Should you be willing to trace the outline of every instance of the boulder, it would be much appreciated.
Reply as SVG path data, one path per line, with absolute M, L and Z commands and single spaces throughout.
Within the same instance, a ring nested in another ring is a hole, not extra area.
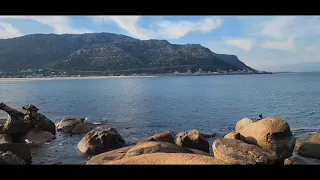
M 57 131 L 61 131 L 67 133 L 71 133 L 74 128 L 79 124 L 81 124 L 86 120 L 83 118 L 66 118 L 62 120 L 58 123 L 57 127 Z
M 271 151 L 265 150 L 255 145 L 249 144 L 246 143 L 239 140 L 233 139 L 229 139 L 222 138 L 215 140 L 212 146 L 214 155 L 215 158 L 225 162 L 229 164 L 251 165 L 258 164 L 274 164 L 277 158 L 276 153 Z
M 92 123 L 84 122 L 85 123 L 78 124 L 74 127 L 71 133 L 73 135 L 87 134 L 89 131 L 93 130 L 96 126 L 96 125 Z
M 7 143 L 12 143 L 12 137 L 10 135 L 4 134 L 0 134 L 0 144 Z
M 20 143 L 6 143 L 4 144 L 0 144 L 0 151 L 5 152 L 9 151 L 13 154 L 24 160 L 26 164 L 31 164 L 32 160 L 31 151 L 29 145 Z
M 25 135 L 21 138 L 21 142 L 24 142 L 28 144 L 35 145 L 40 145 L 47 142 L 50 142 L 56 138 L 52 133 L 45 131 L 43 131 L 33 128 Z
M 6 152 L 0 151 L 0 165 L 3 164 L 18 164 L 22 165 L 23 164 L 27 164 L 23 161 L 25 160 L 23 160 L 17 156 L 13 154 L 9 151 Z
M 1 129 L 2 132 L 0 133 L 6 134 L 10 134 L 13 139 L 13 141 L 18 141 L 19 138 L 28 132 L 31 128 L 32 127 L 29 121 L 25 121 L 24 118 L 25 114 L 24 113 L 14 109 L 10 107 L 3 103 L 0 103 L 0 110 L 1 110 L 5 111 L 8 115 L 6 122 L 3 125 Z
M 147 165 L 185 165 L 187 164 L 192 165 L 196 165 L 196 164 L 200 165 L 204 164 L 209 165 L 218 165 L 227 164 L 213 157 L 195 154 L 183 153 L 153 153 L 151 154 L 145 154 L 137 156 L 130 157 L 128 158 L 124 158 L 117 160 L 105 162 L 104 164 L 121 165 L 130 164 L 134 164 L 138 165 L 142 164 Z
M 173 137 L 171 132 L 169 131 L 164 131 L 166 132 L 162 132 L 154 135 L 142 141 L 139 142 L 152 141 L 158 141 L 172 143 L 174 144 L 175 143 L 174 141 L 174 137 Z
M 27 111 L 27 113 L 25 117 L 24 116 L 25 121 L 27 121 L 31 123 L 33 127 L 40 130 L 49 132 L 53 134 L 54 136 L 56 133 L 56 127 L 54 123 L 44 115 L 40 113 L 37 112 L 39 109 L 33 105 L 26 105 L 21 108 Z
M 299 147 L 298 149 L 298 153 L 300 156 L 312 158 L 319 159 L 320 161 L 320 143 L 303 142 Z
M 120 148 L 124 146 L 125 142 L 121 136 L 114 128 L 110 127 L 109 128 L 101 129 L 94 129 L 87 133 L 78 144 L 77 146 L 80 152 L 87 154 L 91 154 L 94 155 L 102 153 L 108 151 Z
M 141 154 L 160 153 L 193 153 L 192 151 L 186 148 L 184 148 L 175 144 L 170 143 L 166 142 L 154 141 L 145 141 L 147 142 L 140 143 L 135 146 L 134 146 L 127 151 L 123 158 L 124 158 L 141 155 Z
M 314 133 L 316 134 L 311 134 L 302 138 L 297 139 L 296 145 L 295 147 L 299 155 L 306 157 L 320 159 L 320 134 L 318 133 Z
M 90 160 L 85 164 L 92 165 L 99 164 L 103 164 L 109 161 L 121 159 L 129 149 L 133 147 L 134 145 L 126 147 L 125 147 L 118 149 L 117 149 L 103 153 L 96 155 L 90 158 Z
M 235 127 L 235 132 L 237 132 L 244 127 L 254 122 L 256 122 L 260 119 L 252 118 L 246 118 L 248 117 L 244 118 L 237 122 L 237 123 Z
M 240 133 L 236 132 L 231 132 L 227 134 L 223 137 L 226 139 L 235 139 L 240 140 Z
M 279 163 L 283 164 L 285 159 L 291 157 L 294 147 L 295 143 L 295 139 L 293 135 L 287 122 L 278 118 L 266 118 L 249 124 L 237 131 L 240 133 L 240 139 L 245 142 L 251 144 L 257 145 L 263 149 L 273 151 L 277 153 Z
M 285 159 L 284 164 L 285 165 L 320 165 L 320 160 L 309 158 L 302 157 L 297 154 L 294 153 L 292 157 Z
M 209 144 L 207 140 L 196 130 L 191 130 L 186 132 L 180 133 L 177 135 L 176 144 L 180 146 L 189 148 L 196 149 L 209 153 Z

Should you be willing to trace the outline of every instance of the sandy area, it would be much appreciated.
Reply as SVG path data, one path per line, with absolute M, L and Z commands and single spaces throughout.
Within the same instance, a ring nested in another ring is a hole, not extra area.
M 103 79 L 120 78 L 140 78 L 145 77 L 143 78 L 150 77 L 158 77 L 156 76 L 92 76 L 88 77 L 53 77 L 35 78 L 0 78 L 0 82 L 13 81 L 23 81 L 40 80 L 62 80 L 79 79 Z

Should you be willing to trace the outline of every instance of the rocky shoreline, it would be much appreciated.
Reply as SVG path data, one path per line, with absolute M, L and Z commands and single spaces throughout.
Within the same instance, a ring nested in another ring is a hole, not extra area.
M 285 121 L 276 117 L 270 117 L 261 119 L 251 118 L 245 118 L 240 120 L 235 126 L 234 131 L 215 139 L 211 145 L 207 139 L 215 137 L 215 133 L 209 134 L 204 134 L 195 129 L 180 133 L 175 136 L 169 131 L 162 132 L 141 140 L 135 144 L 128 144 L 122 137 L 115 128 L 86 122 L 84 118 L 66 118 L 55 124 L 43 114 L 39 113 L 39 109 L 33 105 L 26 105 L 21 108 L 27 112 L 21 112 L 10 107 L 3 103 L 0 103 L 0 110 L 7 112 L 8 117 L 4 122 L 0 121 L 0 164 L 32 164 L 32 157 L 31 150 L 47 143 L 55 140 L 57 133 L 65 134 L 67 139 L 71 136 L 78 136 L 82 138 L 77 145 L 77 149 L 82 153 L 91 156 L 86 165 L 99 164 L 192 164 L 233 165 L 276 164 L 294 165 L 297 164 L 320 164 L 320 133 L 316 133 L 311 135 L 300 138 L 295 138 L 292 133 L 289 124 Z M 210 151 L 210 145 L 212 148 L 212 154 Z

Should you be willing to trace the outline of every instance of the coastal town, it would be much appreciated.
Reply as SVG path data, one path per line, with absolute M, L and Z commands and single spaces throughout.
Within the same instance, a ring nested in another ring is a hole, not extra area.
M 224 75 L 232 75 L 255 74 L 272 74 L 271 72 L 261 71 L 253 71 L 249 69 L 238 70 L 236 71 L 231 70 L 231 69 L 227 71 L 225 70 L 218 70 L 215 72 L 207 71 L 203 71 L 200 67 L 199 70 L 195 72 L 193 72 L 189 70 L 185 72 L 180 72 L 176 71 L 172 73 L 155 74 L 139 73 L 141 74 L 135 73 L 131 74 L 121 73 L 110 73 L 99 71 L 58 71 L 46 69 L 26 69 L 18 70 L 4 71 L 0 71 L 0 78 L 43 78 L 64 77 L 79 77 L 102 76 L 156 76 L 201 76 Z

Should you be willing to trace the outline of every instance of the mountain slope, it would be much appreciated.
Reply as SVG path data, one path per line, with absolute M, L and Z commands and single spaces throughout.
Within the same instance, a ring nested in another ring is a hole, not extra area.
M 139 72 L 158 73 L 178 71 L 185 71 L 190 69 L 194 71 L 200 68 L 206 71 L 213 71 L 219 69 L 231 69 L 235 70 L 239 69 L 248 68 L 245 64 L 238 60 L 237 56 L 231 55 L 215 54 L 205 47 L 195 44 L 180 45 L 172 44 L 164 40 L 140 40 L 133 38 L 127 36 L 109 33 L 89 33 L 85 34 L 79 34 L 75 35 L 71 34 L 58 35 L 54 34 L 37 34 L 9 39 L 0 39 L 0 69 L 4 70 L 19 69 L 31 69 L 48 68 L 67 71 L 70 70 L 93 71 L 130 71 Z

